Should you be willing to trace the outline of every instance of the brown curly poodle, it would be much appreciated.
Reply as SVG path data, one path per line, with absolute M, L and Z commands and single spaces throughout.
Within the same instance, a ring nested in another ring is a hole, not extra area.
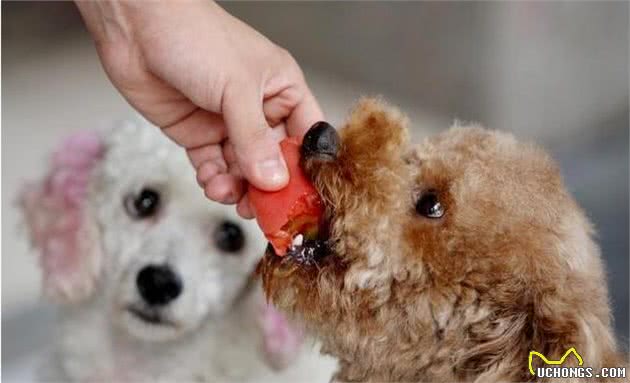
M 473 127 L 455 127 L 414 147 L 409 145 L 405 118 L 398 111 L 375 99 L 361 101 L 338 136 L 332 127 L 306 135 L 312 150 L 304 151 L 303 167 L 324 200 L 329 231 L 324 251 L 321 243 L 303 245 L 316 247 L 309 257 L 290 255 L 278 258 L 270 248 L 259 266 L 267 295 L 277 306 L 304 324 L 324 344 L 323 350 L 339 358 L 340 368 L 333 379 L 339 381 L 429 381 L 456 382 L 546 381 L 529 373 L 528 354 L 533 349 L 555 360 L 573 346 L 580 352 L 585 365 L 595 369 L 623 364 L 613 336 L 605 274 L 590 222 L 564 187 L 557 167 L 547 154 L 535 146 L 517 142 L 510 134 Z M 578 363 L 570 358 L 564 366 Z

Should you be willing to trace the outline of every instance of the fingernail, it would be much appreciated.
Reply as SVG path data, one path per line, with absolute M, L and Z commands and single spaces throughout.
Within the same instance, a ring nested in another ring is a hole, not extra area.
M 284 185 L 288 180 L 288 172 L 285 164 L 283 160 L 277 159 L 271 159 L 259 162 L 256 166 L 256 171 L 259 179 L 264 181 L 268 186 L 273 187 Z

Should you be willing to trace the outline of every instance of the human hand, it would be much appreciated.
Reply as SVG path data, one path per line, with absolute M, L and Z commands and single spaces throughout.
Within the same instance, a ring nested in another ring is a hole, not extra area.
M 197 179 L 209 199 L 224 203 L 238 203 L 237 212 L 248 219 L 253 216 L 246 195 L 245 180 L 263 190 L 278 190 L 288 183 L 288 173 L 277 143 L 287 135 L 301 135 L 315 122 L 323 119 L 322 113 L 307 85 L 298 65 L 288 52 L 277 46 L 250 27 L 227 13 L 214 2 L 197 0 L 171 2 L 163 1 L 142 2 L 128 1 L 78 1 L 77 5 L 96 43 L 98 54 L 111 81 L 133 107 L 185 149 L 197 173 Z

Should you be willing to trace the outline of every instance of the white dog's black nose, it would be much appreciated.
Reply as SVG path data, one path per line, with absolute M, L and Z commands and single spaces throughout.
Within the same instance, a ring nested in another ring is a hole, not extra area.
M 149 265 L 140 270 L 136 279 L 136 285 L 141 296 L 146 303 L 153 306 L 165 305 L 179 296 L 182 290 L 182 282 L 176 273 L 167 265 Z

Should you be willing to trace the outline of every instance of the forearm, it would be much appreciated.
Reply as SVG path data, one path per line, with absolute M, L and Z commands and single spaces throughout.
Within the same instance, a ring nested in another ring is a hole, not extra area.
M 108 41 L 115 41 L 122 38 L 127 38 L 132 34 L 127 19 L 127 15 L 128 1 L 74 1 L 83 18 L 87 28 L 97 43 L 102 43 Z
M 154 21 L 172 18 L 178 13 L 189 14 L 193 15 L 198 12 L 212 12 L 218 16 L 226 12 L 213 1 L 208 0 L 172 1 L 158 0 L 152 1 L 118 0 L 86 1 L 74 0 L 89 31 L 97 43 L 115 42 L 121 39 L 127 39 L 141 31 Z M 188 7 L 182 8 L 183 4 Z

